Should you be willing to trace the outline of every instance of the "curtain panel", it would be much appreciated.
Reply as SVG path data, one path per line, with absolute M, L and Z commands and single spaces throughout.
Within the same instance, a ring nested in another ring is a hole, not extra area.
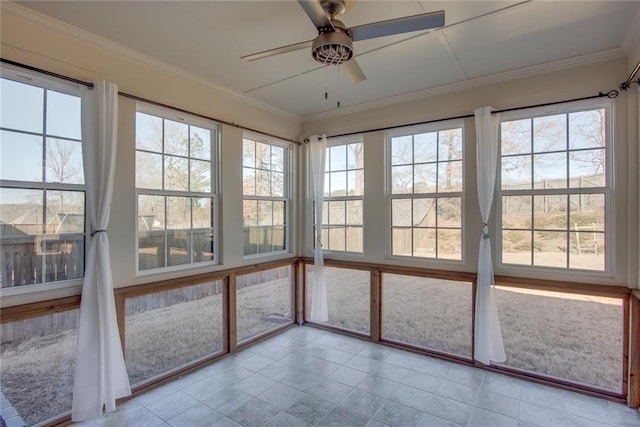
M 322 217 L 324 193 L 324 181 L 326 149 L 326 136 L 313 135 L 309 139 L 309 148 L 313 190 L 315 205 L 315 212 L 316 234 L 315 238 L 313 280 L 312 299 L 310 318 L 311 322 L 328 322 L 328 309 L 326 285 L 324 270 L 324 264 L 322 248 Z

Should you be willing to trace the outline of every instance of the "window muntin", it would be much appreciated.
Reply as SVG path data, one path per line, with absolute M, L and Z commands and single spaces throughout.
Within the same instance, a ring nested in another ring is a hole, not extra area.
M 9 73 L 0 79 L 0 99 L 2 111 L 0 118 L 0 254 L 1 275 L 0 280 L 2 287 L 49 283 L 82 278 L 84 274 L 85 240 L 85 192 L 82 153 L 81 124 L 81 102 L 78 89 L 39 76 L 30 78 L 28 83 L 22 82 L 22 73 Z
M 173 117 L 168 113 L 141 109 L 136 114 L 136 177 L 137 199 L 138 270 L 140 271 L 205 262 L 216 262 L 216 226 L 217 210 L 216 187 L 214 170 L 217 142 L 217 129 L 216 124 L 195 119 Z
M 389 159 L 391 226 L 391 255 L 396 256 L 458 260 L 462 260 L 463 182 L 463 130 L 461 126 L 434 130 L 428 130 L 389 137 Z
M 244 255 L 249 256 L 270 254 L 288 250 L 288 227 L 289 187 L 288 183 L 289 167 L 289 149 L 282 143 L 275 141 L 267 141 L 250 136 L 246 136 L 243 140 L 243 207 Z
M 498 217 L 500 222 L 500 260 L 503 265 L 523 266 L 600 271 L 606 271 L 610 255 L 606 249 L 609 232 L 607 222 L 610 194 L 610 180 L 608 131 L 609 105 L 573 105 L 552 114 L 544 113 L 515 117 L 503 117 L 500 128 L 500 156 Z
M 364 144 L 360 142 L 352 142 L 348 143 L 332 144 L 326 148 L 323 214 L 322 212 L 322 244 L 323 250 L 335 252 L 342 252 L 363 253 L 363 210 L 364 188 Z M 313 215 L 315 228 L 315 215 Z

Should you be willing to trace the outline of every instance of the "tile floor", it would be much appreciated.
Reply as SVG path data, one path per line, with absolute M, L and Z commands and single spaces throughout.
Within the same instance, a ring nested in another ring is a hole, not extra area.
M 113 414 L 75 426 L 183 426 L 187 427 L 222 426 L 482 426 L 490 427 L 513 426 L 640 426 L 640 414 L 624 405 L 514 379 L 505 376 L 431 358 L 304 326 L 290 329 L 284 333 L 124 403 Z

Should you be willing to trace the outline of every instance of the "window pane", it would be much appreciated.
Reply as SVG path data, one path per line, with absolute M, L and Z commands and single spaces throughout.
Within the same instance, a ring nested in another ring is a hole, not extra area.
M 58 234 L 63 233 L 84 233 L 85 229 L 84 224 L 84 214 L 85 210 L 84 201 L 84 192 L 76 191 L 50 191 L 46 191 L 47 205 L 47 213 L 46 218 L 47 224 L 46 229 L 48 233 Z
M 272 197 L 271 188 L 271 172 L 264 170 L 259 169 L 255 171 L 256 173 L 256 196 Z
M 570 268 L 584 269 L 589 270 L 604 271 L 605 267 L 605 237 L 604 233 L 594 232 L 589 232 L 591 226 L 578 226 L 570 233 L 570 237 L 574 250 L 570 252 L 569 260 Z
M 523 156 L 503 157 L 501 163 L 501 173 L 502 189 L 504 190 L 519 189 L 531 189 L 532 185 L 531 162 L 531 156 L 527 155 Z
M 346 205 L 344 201 L 331 201 L 328 203 L 329 211 L 329 219 L 328 224 L 334 225 L 336 224 L 340 225 L 344 225 L 346 220 Z
M 506 264 L 510 264 L 531 265 L 532 236 L 530 231 L 518 231 L 504 230 L 502 233 L 502 262 Z
M 514 228 L 527 229 L 531 228 L 532 200 L 532 196 L 502 196 L 502 228 Z
M 271 169 L 275 171 L 284 172 L 285 152 L 285 148 L 272 145 L 271 148 Z
M 82 144 L 78 142 L 47 138 L 46 147 L 46 181 L 59 183 L 84 184 L 84 176 L 82 152 Z
M 43 133 L 43 115 L 44 89 L 2 78 L 0 81 L 1 104 L 0 127 L 24 131 L 39 133 Z
M 437 254 L 436 251 L 436 229 L 414 228 L 413 231 L 413 251 L 412 255 L 416 257 L 424 257 L 435 258 Z
M 346 195 L 351 196 L 363 196 L 363 170 L 355 170 L 353 171 L 347 171 L 347 190 Z
M 471 283 L 418 277 L 396 275 L 383 273 L 382 308 L 383 338 L 416 346 L 467 357 L 471 357 L 472 341 L 472 310 L 473 304 Z
M 437 201 L 437 221 L 438 227 L 450 227 L 461 228 L 462 224 L 462 215 L 461 198 L 457 197 L 453 198 L 439 198 Z
M 42 166 L 43 160 L 42 138 L 38 136 L 29 135 L 6 131 L 1 131 L 0 148 L 0 179 L 26 181 L 42 182 L 43 178 Z
M 251 196 L 256 194 L 256 178 L 255 169 L 248 168 L 244 167 L 243 170 L 243 194 Z
M 538 196 L 534 196 L 534 228 L 538 229 L 557 230 L 567 230 L 567 195 L 540 195 Z
M 437 161 L 438 149 L 438 142 L 437 138 L 438 134 L 437 132 L 430 132 L 428 133 L 418 134 L 414 136 L 414 163 L 420 163 L 433 162 Z
M 593 148 L 604 147 L 606 142 L 605 125 L 605 110 L 602 109 L 579 112 L 569 114 L 569 149 Z
M 256 168 L 256 159 L 255 146 L 255 142 L 244 138 L 243 143 L 243 166 L 252 168 Z
M 126 364 L 130 382 L 134 385 L 205 356 L 220 353 L 223 349 L 223 281 L 217 281 L 125 299 Z
M 532 149 L 531 144 L 531 119 L 523 119 L 525 120 L 510 121 L 501 123 L 501 155 L 507 155 L 530 153 Z
M 508 366 L 620 392 L 622 391 L 623 305 L 620 299 L 507 287 L 495 287 L 507 360 L 504 364 Z
M 412 252 L 412 228 L 392 228 L 392 254 L 400 256 L 411 256 Z
M 330 191 L 329 195 L 334 197 L 339 196 L 343 196 L 347 195 L 346 189 L 347 189 L 346 185 L 347 173 L 345 172 L 329 172 L 330 180 Z
M 533 246 L 535 249 L 533 253 L 533 261 L 535 266 L 541 266 L 567 268 L 567 232 L 534 232 L 533 240 Z
M 190 230 L 170 230 L 167 232 L 168 252 L 168 264 L 169 266 L 186 264 L 192 262 L 191 257 L 191 239 Z
M 258 226 L 258 200 L 243 200 L 243 224 L 246 226 Z
M 164 121 L 164 153 L 179 156 L 189 156 L 189 145 L 188 126 L 189 125 L 166 119 Z
M 406 136 L 392 138 L 391 143 L 391 148 L 392 154 L 391 165 L 405 165 L 413 163 L 413 157 L 412 136 L 410 135 Z
M 328 237 L 329 245 L 328 250 L 339 251 L 346 251 L 346 227 L 342 226 L 330 226 L 328 229 Z
M 324 272 L 326 281 L 329 321 L 323 324 L 368 335 L 370 334 L 370 293 L 370 272 L 330 267 L 325 267 Z M 305 320 L 309 320 L 311 309 L 313 290 L 313 265 L 306 267 Z
M 47 127 L 46 131 L 47 135 L 64 137 L 66 138 L 81 139 L 81 98 L 49 90 L 47 92 Z
M 271 170 L 271 145 L 267 144 L 256 142 L 256 167 L 260 169 L 267 170 Z
M 438 192 L 462 191 L 463 168 L 462 161 L 455 161 L 451 162 L 438 163 Z
M 165 164 L 164 163 L 165 170 L 164 189 L 169 190 L 188 191 L 188 176 L 189 168 L 188 159 L 172 156 L 164 156 Z
M 413 198 L 413 220 L 411 225 L 423 227 L 436 227 L 436 199 L 430 198 Z
M 604 149 L 586 150 L 569 152 L 569 161 L 570 187 L 575 188 L 604 187 L 606 184 L 606 177 L 605 173 L 606 165 L 606 154 Z
M 590 226 L 592 231 L 605 231 L 605 198 L 604 194 L 577 194 L 571 195 L 570 202 L 570 228 Z
M 346 201 L 347 216 L 346 223 L 353 225 L 363 225 L 363 201 L 361 200 Z
M 278 251 L 286 249 L 286 231 L 284 226 L 273 226 L 273 234 L 272 241 L 273 251 Z
M 533 119 L 534 133 L 534 150 L 536 153 L 552 151 L 559 151 L 567 149 L 567 141 L 566 118 L 565 114 L 542 117 L 537 117 Z
M 534 155 L 534 188 L 538 189 L 561 188 L 567 188 L 567 156 L 565 152 L 561 153 L 546 154 Z
M 140 188 L 157 189 L 162 189 L 162 155 L 142 152 L 138 151 L 136 154 L 136 187 Z
M 264 201 L 260 200 L 262 201 L 258 201 L 258 225 L 263 226 L 269 226 L 273 225 L 273 213 L 272 215 L 273 201 Z
M 286 209 L 285 211 L 286 203 L 283 201 L 272 201 L 273 217 L 273 225 L 284 225 L 286 222 Z
M 462 159 L 462 128 L 438 131 L 439 140 L 438 151 L 438 161 L 449 161 Z
M 415 175 L 414 178 L 415 182 L 414 187 L 414 193 L 431 193 L 436 192 L 437 163 L 432 163 L 430 164 L 419 164 L 414 166 L 414 171 Z
M 330 167 L 330 171 L 343 171 L 347 169 L 347 150 L 346 145 L 340 145 L 329 147 Z
M 290 275 L 291 267 L 287 266 L 260 272 L 237 276 L 237 318 L 238 342 L 241 343 L 266 332 L 291 323 L 292 304 Z
M 438 258 L 458 260 L 462 260 L 462 234 L 460 229 L 437 229 L 437 252 Z
M 209 261 L 214 259 L 214 240 L 212 216 L 213 208 L 213 200 L 209 198 L 194 198 L 192 207 L 193 235 L 193 242 L 194 262 Z
M 199 127 L 190 126 L 190 134 L 191 138 L 190 143 L 190 157 L 200 159 L 207 160 L 211 160 L 211 131 L 208 129 L 199 128 Z
M 47 202 L 46 229 L 47 234 L 38 245 L 37 252 L 41 251 L 44 272 L 44 281 L 49 282 L 83 277 L 84 267 L 85 245 L 84 241 L 85 221 L 84 214 L 85 210 L 84 199 L 84 192 L 74 191 L 46 191 Z
M 346 229 L 346 245 L 347 243 L 346 251 L 351 252 L 363 253 L 363 228 L 360 226 L 348 226 Z
M 401 226 L 411 226 L 411 218 L 412 212 L 411 208 L 412 204 L 412 199 L 391 199 L 392 207 L 392 226 L 396 227 Z
M 201 192 L 211 192 L 211 163 L 207 161 L 190 160 L 191 171 L 190 176 L 190 191 Z
M 347 146 L 347 167 L 350 169 L 364 169 L 364 148 L 363 143 L 353 143 L 348 145 Z
M 392 194 L 398 194 L 413 193 L 413 166 L 393 166 L 392 169 Z
M 9 415 L 8 408 L 4 406 L 8 400 L 26 424 L 13 424 L 9 422 L 5 425 L 23 425 L 32 426 L 61 415 L 71 410 L 76 351 L 77 330 L 79 309 L 66 311 L 2 324 L 2 343 L 0 349 L 0 356 L 2 360 L 2 370 L 0 374 L 3 397 L 3 415 Z
M 141 270 L 165 266 L 165 205 L 164 207 L 165 198 L 162 196 L 138 195 L 138 247 L 139 269 Z
M 151 151 L 159 153 L 162 153 L 163 149 L 162 138 L 162 120 L 161 118 L 138 112 L 136 114 L 136 149 Z
M 191 199 L 188 197 L 167 197 L 167 215 L 166 219 L 167 229 L 191 229 Z

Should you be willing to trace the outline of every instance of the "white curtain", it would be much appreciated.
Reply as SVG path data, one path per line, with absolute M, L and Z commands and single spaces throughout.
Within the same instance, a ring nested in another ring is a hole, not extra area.
M 311 168 L 315 205 L 316 241 L 315 239 L 314 259 L 312 301 L 310 316 L 311 322 L 328 322 L 328 310 L 326 286 L 324 271 L 324 264 L 322 248 L 322 214 L 324 190 L 324 179 L 326 148 L 326 136 L 314 135 L 310 137 L 309 147 Z
M 506 361 L 501 331 L 494 285 L 495 285 L 488 224 L 493 199 L 497 166 L 498 148 L 498 137 L 499 115 L 492 115 L 490 106 L 474 110 L 476 128 L 477 180 L 479 205 L 482 218 L 482 235 L 480 241 L 477 277 L 477 287 L 475 321 L 475 359 L 486 365 L 495 362 L 502 362 Z
M 115 307 L 107 231 L 109 220 L 115 168 L 118 112 L 118 93 L 116 85 L 102 81 L 94 83 L 94 89 L 84 91 L 82 99 L 82 128 L 84 172 L 86 188 L 86 214 L 91 233 L 89 237 L 79 321 L 72 409 L 72 421 L 82 421 L 101 416 L 104 408 L 107 412 L 115 411 L 116 399 L 131 394 L 118 328 Z

